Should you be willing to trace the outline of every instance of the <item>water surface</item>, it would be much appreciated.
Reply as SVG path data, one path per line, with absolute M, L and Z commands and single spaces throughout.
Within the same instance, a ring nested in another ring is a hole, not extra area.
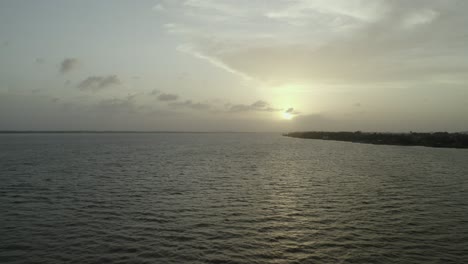
M 275 134 L 14 134 L 0 136 L 0 263 L 468 263 L 468 150 L 372 145 L 288 138 Z

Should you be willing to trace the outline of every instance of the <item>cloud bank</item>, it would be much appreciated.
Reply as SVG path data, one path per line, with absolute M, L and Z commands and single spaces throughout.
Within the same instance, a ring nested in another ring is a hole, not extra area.
M 165 12 L 171 21 L 166 27 L 167 32 L 177 37 L 181 42 L 179 50 L 194 55 L 230 72 L 268 83 L 288 83 L 295 82 L 343 84 L 347 85 L 368 84 L 387 84 L 443 82 L 449 80 L 453 83 L 463 83 L 467 82 L 468 61 L 463 59 L 468 56 L 466 48 L 468 44 L 468 18 L 464 13 L 468 8 L 468 1 L 439 1 L 433 0 L 397 1 L 370 0 L 316 1 L 297 0 L 291 1 L 247 2 L 229 1 L 185 1 L 161 2 L 159 12 Z

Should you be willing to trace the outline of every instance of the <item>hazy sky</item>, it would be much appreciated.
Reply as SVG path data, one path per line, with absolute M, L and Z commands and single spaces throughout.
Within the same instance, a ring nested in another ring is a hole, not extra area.
M 248 131 L 336 130 L 393 131 L 468 131 L 468 1 L 435 0 L 358 0 L 257 0 L 216 1 L 212 0 L 71 1 L 1 0 L 0 5 L 0 130 L 143 130 Z

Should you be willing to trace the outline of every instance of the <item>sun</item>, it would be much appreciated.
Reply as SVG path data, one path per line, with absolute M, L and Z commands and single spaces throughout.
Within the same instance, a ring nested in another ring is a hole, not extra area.
M 282 118 L 286 120 L 291 120 L 294 116 L 293 114 L 286 112 L 282 112 L 281 115 Z

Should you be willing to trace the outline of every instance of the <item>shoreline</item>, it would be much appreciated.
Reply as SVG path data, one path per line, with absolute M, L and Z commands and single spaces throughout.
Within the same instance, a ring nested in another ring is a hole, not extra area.
M 305 139 L 314 139 L 340 141 L 358 143 L 381 145 L 413 146 L 421 146 L 437 148 L 445 148 L 468 149 L 468 134 L 462 133 L 435 132 L 431 133 L 416 133 L 412 132 L 408 133 L 393 133 L 371 132 L 363 132 L 359 131 L 353 132 L 333 132 L 311 131 L 306 131 L 302 132 L 291 132 L 283 134 L 283 136 Z

